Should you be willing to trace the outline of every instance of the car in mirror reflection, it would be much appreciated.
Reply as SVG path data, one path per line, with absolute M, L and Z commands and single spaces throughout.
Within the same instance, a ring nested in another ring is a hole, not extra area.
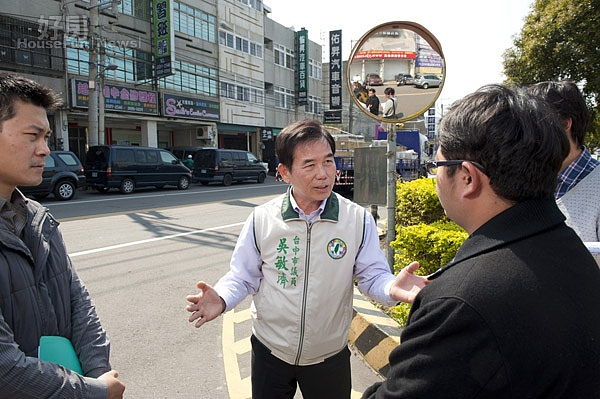
M 416 87 L 426 89 L 430 87 L 434 87 L 436 88 L 441 86 L 442 80 L 439 76 L 431 74 L 424 74 L 416 79 L 415 83 Z

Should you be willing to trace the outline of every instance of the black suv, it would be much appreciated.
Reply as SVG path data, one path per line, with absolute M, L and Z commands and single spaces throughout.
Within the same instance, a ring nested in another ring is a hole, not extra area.
M 42 199 L 53 193 L 56 199 L 61 200 L 69 200 L 74 197 L 77 189 L 85 185 L 85 180 L 84 169 L 80 161 L 74 153 L 67 151 L 51 151 L 50 155 L 46 156 L 42 182 L 37 186 L 19 186 L 19 189 L 27 196 L 32 196 L 38 199 Z

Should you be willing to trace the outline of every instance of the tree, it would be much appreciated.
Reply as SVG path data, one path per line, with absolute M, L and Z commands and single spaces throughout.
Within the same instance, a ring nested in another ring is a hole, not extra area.
M 513 40 L 513 47 L 506 50 L 503 56 L 504 72 L 507 78 L 507 84 L 522 86 L 548 80 L 570 79 L 578 83 L 587 100 L 592 118 L 586 139 L 586 144 L 591 150 L 600 147 L 600 112 L 597 99 L 600 92 L 600 30 L 597 22 L 600 18 L 600 0 L 536 0 L 531 11 L 527 16 L 521 32 Z

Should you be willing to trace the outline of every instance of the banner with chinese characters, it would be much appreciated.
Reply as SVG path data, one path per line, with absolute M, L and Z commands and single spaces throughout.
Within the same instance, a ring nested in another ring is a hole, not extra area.
M 329 101 L 330 105 L 330 109 L 342 109 L 342 86 L 343 82 L 342 59 L 342 30 L 329 31 L 329 37 L 330 61 L 329 65 L 330 87 L 330 97 Z
M 303 28 L 296 33 L 297 41 L 298 78 L 297 95 L 297 101 L 298 105 L 308 105 L 308 56 L 307 52 L 308 44 L 308 33 L 306 29 Z
M 220 106 L 219 102 L 167 94 L 163 94 L 163 115 L 170 117 L 190 118 L 194 119 L 220 121 Z
M 158 92 L 150 90 L 143 90 L 108 84 L 105 84 L 103 88 L 104 106 L 105 110 L 109 111 L 135 113 L 154 115 L 158 115 Z M 80 108 L 88 108 L 89 94 L 88 82 L 80 80 L 72 80 L 72 101 L 73 107 Z
M 156 78 L 172 75 L 174 73 L 173 69 L 175 44 L 174 46 L 174 34 L 171 16 L 173 15 L 172 0 L 153 0 L 153 41 L 155 61 L 156 71 Z

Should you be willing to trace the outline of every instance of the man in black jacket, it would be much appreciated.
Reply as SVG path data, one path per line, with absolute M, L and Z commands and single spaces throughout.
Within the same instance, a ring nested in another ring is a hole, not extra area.
M 385 382 L 374 385 L 365 392 L 364 398 L 600 398 L 600 316 L 600 271 L 587 249 L 572 229 L 568 227 L 553 198 L 557 174 L 569 148 L 562 126 L 550 108 L 539 99 L 501 86 L 491 85 L 482 88 L 454 104 L 440 124 L 439 148 L 435 161 L 428 164 L 429 172 L 437 176 L 436 185 L 439 197 L 447 215 L 465 229 L 470 235 L 452 261 L 429 278 L 434 280 L 417 295 L 401 338 L 401 345 L 390 354 L 391 369 Z
M 373 88 L 371 88 L 367 91 L 369 92 L 369 96 L 366 101 L 366 107 L 372 114 L 377 115 L 379 114 L 380 104 L 379 98 L 378 98 L 376 94 L 376 90 Z

